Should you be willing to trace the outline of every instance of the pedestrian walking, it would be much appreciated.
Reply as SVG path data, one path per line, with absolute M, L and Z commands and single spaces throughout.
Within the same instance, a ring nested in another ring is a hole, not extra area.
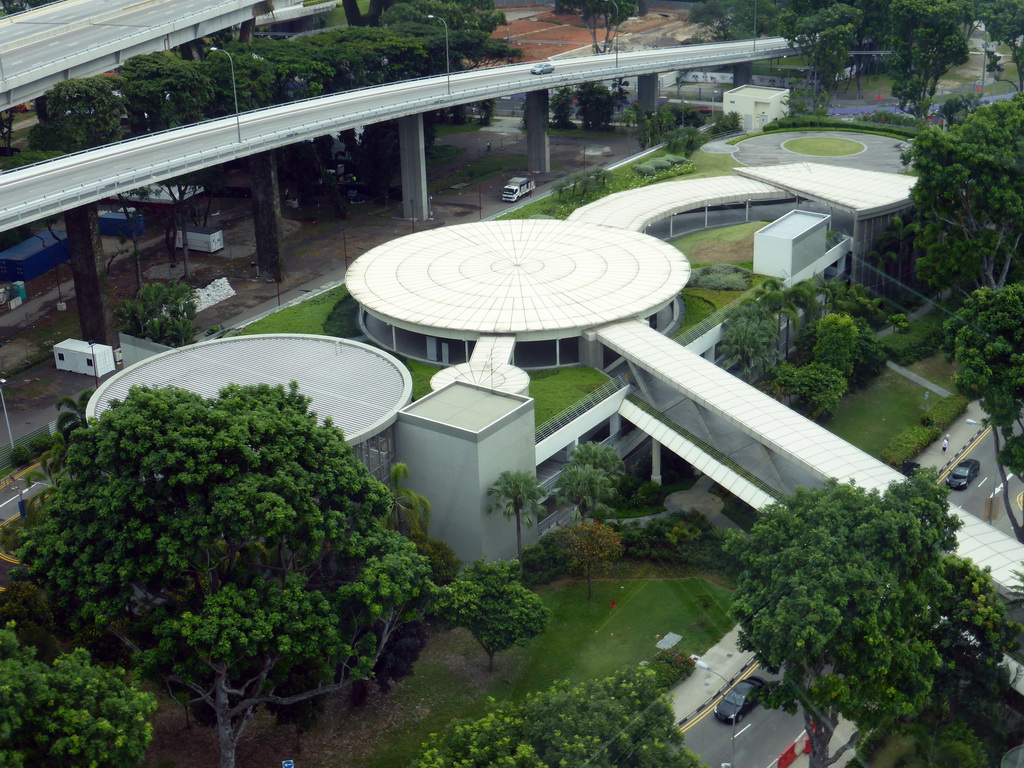
M 942 448 L 942 452 L 944 455 L 947 451 L 949 443 L 949 435 L 948 435 L 943 439 Z

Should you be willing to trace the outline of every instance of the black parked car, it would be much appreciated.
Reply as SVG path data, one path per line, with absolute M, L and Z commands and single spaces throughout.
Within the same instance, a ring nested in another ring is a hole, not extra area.
M 740 722 L 745 714 L 751 710 L 757 702 L 757 692 L 767 683 L 763 678 L 752 676 L 739 682 L 723 697 L 714 710 L 715 717 L 724 722 Z
M 980 461 L 972 459 L 965 459 L 958 464 L 949 474 L 946 481 L 948 486 L 953 489 L 960 490 L 966 489 L 970 483 L 980 472 Z

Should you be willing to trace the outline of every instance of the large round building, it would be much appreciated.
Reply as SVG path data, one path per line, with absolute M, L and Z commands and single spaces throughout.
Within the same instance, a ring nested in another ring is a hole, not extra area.
M 399 411 L 411 401 L 412 383 L 408 369 L 392 356 L 366 344 L 332 337 L 301 334 L 271 334 L 234 337 L 194 344 L 155 355 L 124 369 L 103 383 L 92 396 L 87 407 L 87 418 L 99 418 L 116 401 L 124 401 L 132 387 L 178 387 L 208 398 L 216 396 L 227 384 L 286 386 L 295 380 L 301 393 L 311 399 L 310 409 L 323 420 L 331 418 L 333 425 L 343 430 L 346 441 L 375 477 L 386 482 L 395 455 L 393 427 Z
M 513 364 L 521 369 L 576 364 L 581 361 L 580 338 L 585 329 L 629 318 L 646 319 L 655 329 L 667 331 L 679 322 L 679 294 L 690 274 L 689 262 L 677 249 L 643 233 L 551 220 L 516 220 L 467 224 L 415 233 L 376 247 L 360 257 L 349 270 L 346 281 L 349 291 L 361 306 L 360 322 L 368 337 L 388 350 L 416 359 L 447 365 L 467 363 L 481 337 L 514 336 Z

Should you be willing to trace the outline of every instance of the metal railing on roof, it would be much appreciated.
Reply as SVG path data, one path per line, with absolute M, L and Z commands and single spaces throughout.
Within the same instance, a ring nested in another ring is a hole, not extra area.
M 752 473 L 730 457 L 695 434 L 678 424 L 665 414 L 639 397 L 631 394 L 626 397 L 629 401 L 697 446 L 707 454 L 767 494 L 777 499 L 782 497 L 783 493 L 773 487 L 761 478 Z
M 535 431 L 535 442 L 539 442 L 548 437 L 599 403 L 623 388 L 629 386 L 622 376 L 617 376 L 602 385 L 568 408 L 539 425 Z
M 684 347 L 693 342 L 723 322 L 731 309 L 738 304 L 751 298 L 756 294 L 757 287 L 752 287 L 740 295 L 727 306 L 717 310 L 690 328 L 672 339 Z
M 825 246 L 825 251 L 826 253 L 833 248 L 841 244 L 844 240 L 849 239 L 849 235 L 841 232 L 832 232 L 827 235 Z

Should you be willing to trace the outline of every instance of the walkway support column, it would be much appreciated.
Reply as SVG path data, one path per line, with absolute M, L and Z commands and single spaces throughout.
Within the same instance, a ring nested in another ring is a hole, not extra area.
M 733 72 L 733 88 L 744 85 L 748 85 L 752 83 L 752 62 L 735 63 L 732 68 Z
M 662 444 L 657 440 L 652 437 L 652 470 L 651 481 L 658 485 L 662 485 L 661 462 L 661 452 Z
M 425 156 L 425 145 L 422 113 L 399 118 L 400 161 L 403 199 L 403 218 L 418 220 L 425 220 L 429 218 L 429 200 L 426 181 Z
M 269 150 L 249 156 L 249 164 L 252 193 L 252 205 L 256 251 L 260 273 L 278 283 L 282 281 L 285 273 L 282 255 L 281 208 L 276 160 L 274 150 Z
M 639 107 L 644 110 L 652 110 L 656 109 L 659 86 L 659 77 L 658 73 L 639 75 L 637 81 L 637 94 Z
M 547 130 L 548 114 L 548 103 L 549 95 L 547 90 L 529 92 L 527 96 L 525 113 L 527 134 L 527 150 L 528 170 L 534 173 L 546 173 L 550 171 L 550 157 L 549 138 Z

